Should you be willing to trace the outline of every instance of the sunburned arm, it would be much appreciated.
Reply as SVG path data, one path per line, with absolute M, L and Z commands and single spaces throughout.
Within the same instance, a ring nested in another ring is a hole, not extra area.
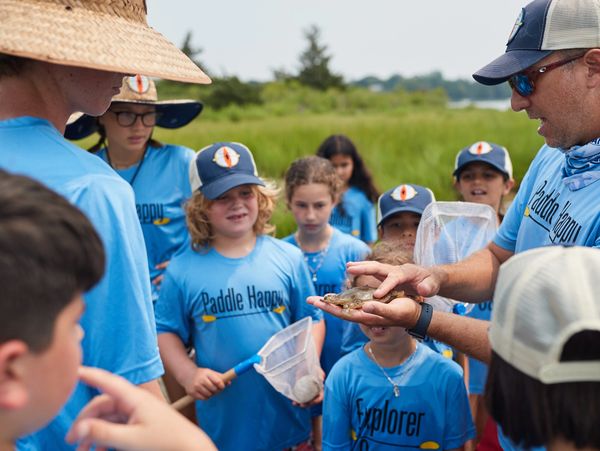
M 446 273 L 442 278 L 443 282 L 440 286 L 439 294 L 446 297 L 463 301 L 476 302 L 480 302 L 488 300 L 492 298 L 500 265 L 513 255 L 513 253 L 502 248 L 491 242 L 487 247 L 475 253 L 466 259 L 453 265 L 447 265 L 438 267 Z

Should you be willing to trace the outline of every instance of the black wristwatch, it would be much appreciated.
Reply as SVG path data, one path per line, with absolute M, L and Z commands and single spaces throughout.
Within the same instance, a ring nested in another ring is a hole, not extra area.
M 429 304 L 422 302 L 421 305 L 421 311 L 417 322 L 413 328 L 407 330 L 408 334 L 412 336 L 421 340 L 425 338 L 427 334 L 427 330 L 431 321 L 433 311 L 433 307 Z

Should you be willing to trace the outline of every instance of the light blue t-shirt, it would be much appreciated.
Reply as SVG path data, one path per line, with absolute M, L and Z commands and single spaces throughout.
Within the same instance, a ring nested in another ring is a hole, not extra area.
M 536 156 L 523 180 L 516 196 L 504 219 L 494 240 L 498 246 L 515 253 L 538 247 L 553 245 L 579 245 L 589 247 L 600 247 L 600 209 L 592 208 L 600 197 L 600 183 L 595 182 L 576 191 L 570 191 L 563 181 L 561 172 L 565 159 L 564 154 L 558 150 L 544 145 Z
M 323 450 L 355 450 L 440 449 L 445 450 L 459 447 L 476 435 L 460 367 L 451 360 L 445 359 L 421 344 L 417 344 L 415 353 L 401 365 L 384 370 L 399 386 L 399 397 L 394 397 L 392 385 L 383 374 L 381 369 L 368 357 L 363 347 L 339 359 L 326 380 L 323 419 Z
M 189 164 L 195 156 L 194 151 L 188 148 L 174 145 L 164 145 L 160 147 L 148 147 L 142 164 L 138 163 L 128 168 L 115 170 L 119 175 L 132 186 L 135 195 L 136 209 L 144 237 L 148 259 L 150 278 L 154 279 L 164 271 L 155 268 L 157 264 L 170 260 L 173 255 L 186 241 L 188 236 L 183 205 L 191 197 L 191 187 L 189 181 Z M 106 147 L 95 153 L 107 163 Z M 152 295 L 154 302 L 158 297 L 158 291 L 156 285 L 152 284 Z
M 311 275 L 316 276 L 314 284 L 317 295 L 322 296 L 328 293 L 338 293 L 345 289 L 344 284 L 346 277 L 346 263 L 350 261 L 362 261 L 371 250 L 365 243 L 358 239 L 334 229 L 327 252 L 323 257 L 321 252 L 309 253 L 303 253 Z M 321 365 L 326 375 L 333 365 L 343 354 L 341 350 L 343 329 L 353 324 L 324 312 L 326 328 L 326 334 L 321 357 Z M 298 244 L 293 234 L 283 239 L 298 248 Z
M 375 211 L 374 205 L 360 189 L 351 186 L 342 196 L 341 204 L 343 205 L 344 215 L 339 205 L 334 208 L 330 217 L 329 223 L 336 228 L 344 232 L 360 239 L 368 243 L 376 242 L 377 238 Z
M 26 175 L 36 179 L 64 196 L 84 212 L 101 236 L 107 256 L 106 273 L 98 285 L 85 296 L 86 309 L 80 322 L 86 334 L 82 342 L 84 365 L 99 367 L 118 374 L 138 385 L 158 378 L 163 371 L 158 351 L 154 318 L 152 310 L 145 246 L 136 213 L 133 193 L 130 186 L 114 173 L 112 169 L 98 158 L 70 143 L 46 120 L 30 117 L 20 117 L 0 122 L 0 167 L 14 173 Z M 75 449 L 64 443 L 64 438 L 78 412 L 98 392 L 80 383 L 64 408 L 49 425 L 35 434 L 19 441 L 17 449 Z
M 487 376 L 488 366 L 475 358 L 468 357 L 469 371 L 469 394 L 482 395 L 484 392 Z M 492 312 L 493 305 L 493 301 L 485 301 L 485 302 L 474 304 L 472 310 L 467 315 L 467 316 L 481 320 L 490 321 Z
M 315 293 L 301 251 L 288 243 L 264 235 L 258 236 L 254 249 L 244 258 L 226 258 L 211 247 L 204 252 L 196 252 L 189 247 L 176 254 L 167 268 L 158 300 L 155 307 L 158 333 L 174 333 L 185 343 L 194 344 L 196 364 L 200 367 L 224 372 L 259 351 L 270 337 L 290 324 L 308 316 L 318 321 L 322 319 L 320 311 L 306 303 L 305 298 Z M 208 400 L 195 402 L 199 424 L 221 450 L 277 450 L 297 444 L 309 438 L 310 430 L 310 410 L 293 406 L 291 401 L 275 391 L 264 378 L 253 369 L 235 380 L 222 392 Z

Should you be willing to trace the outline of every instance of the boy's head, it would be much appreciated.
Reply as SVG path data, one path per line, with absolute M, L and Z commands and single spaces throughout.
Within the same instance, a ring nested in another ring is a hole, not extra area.
M 59 195 L 29 178 L 0 171 L 0 282 L 3 292 L 0 304 L 0 439 L 13 438 L 38 428 L 53 417 L 74 387 L 81 358 L 79 343 L 83 335 L 77 322 L 83 310 L 81 295 L 99 282 L 104 270 L 105 260 L 102 242 L 88 219 L 75 207 Z
M 398 247 L 396 243 L 383 241 L 378 243 L 373 247 L 372 252 L 364 259 L 368 261 L 374 261 L 386 264 L 397 266 L 408 263 L 412 263 L 412 254 Z M 372 341 L 387 343 L 396 343 L 409 337 L 404 328 L 400 327 L 370 327 L 359 323 L 360 330 Z M 352 287 L 366 286 L 376 288 L 381 284 L 381 281 L 370 275 L 359 275 L 352 280 Z
M 231 232 L 235 234 L 248 229 L 256 234 L 271 233 L 275 228 L 268 223 L 273 212 L 278 191 L 258 177 L 257 169 L 251 151 L 243 144 L 231 142 L 218 142 L 200 150 L 190 166 L 190 183 L 193 194 L 186 207 L 187 222 L 193 245 L 196 249 L 205 248 L 219 234 Z
M 508 260 L 500 269 L 494 296 L 494 310 L 489 335 L 493 353 L 486 390 L 486 396 L 491 414 L 511 439 L 525 447 L 549 445 L 556 440 L 571 442 L 578 448 L 600 448 L 600 430 L 596 424 L 600 415 L 600 303 L 597 292 L 597 271 L 600 266 L 600 250 L 580 247 L 565 248 L 556 246 L 527 251 Z
M 394 241 L 411 254 L 414 248 L 417 230 L 421 216 L 424 210 L 429 204 L 435 200 L 433 192 L 429 189 L 418 185 L 410 184 L 403 184 L 385 192 L 379 197 L 377 206 L 379 238 L 384 241 Z
M 512 163 L 507 149 L 494 143 L 479 141 L 463 149 L 457 154 L 453 174 L 455 178 L 455 187 L 465 201 L 489 205 L 498 213 L 500 209 L 502 197 L 510 192 L 514 184 L 512 173 Z

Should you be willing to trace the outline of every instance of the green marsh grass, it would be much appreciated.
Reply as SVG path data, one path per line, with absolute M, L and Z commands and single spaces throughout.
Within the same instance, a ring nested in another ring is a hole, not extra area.
M 196 150 L 216 141 L 236 141 L 244 143 L 252 150 L 261 176 L 273 179 L 280 184 L 288 165 L 296 158 L 313 154 L 322 140 L 331 134 L 346 134 L 354 141 L 373 175 L 379 190 L 383 191 L 404 182 L 420 184 L 432 188 L 438 200 L 456 200 L 452 184 L 452 173 L 456 152 L 478 140 L 487 140 L 506 146 L 512 157 L 517 185 L 543 141 L 536 133 L 537 123 L 528 119 L 525 114 L 472 108 L 462 109 L 450 109 L 439 107 L 380 113 L 328 114 L 302 114 L 289 116 L 244 118 L 243 112 L 232 120 L 199 117 L 188 126 L 178 130 L 155 129 L 154 137 L 161 141 L 188 146 Z M 285 236 L 295 229 L 293 220 L 287 211 L 282 195 L 273 219 L 277 227 L 277 237 Z M 94 142 L 95 138 L 89 138 L 79 143 L 84 148 Z

